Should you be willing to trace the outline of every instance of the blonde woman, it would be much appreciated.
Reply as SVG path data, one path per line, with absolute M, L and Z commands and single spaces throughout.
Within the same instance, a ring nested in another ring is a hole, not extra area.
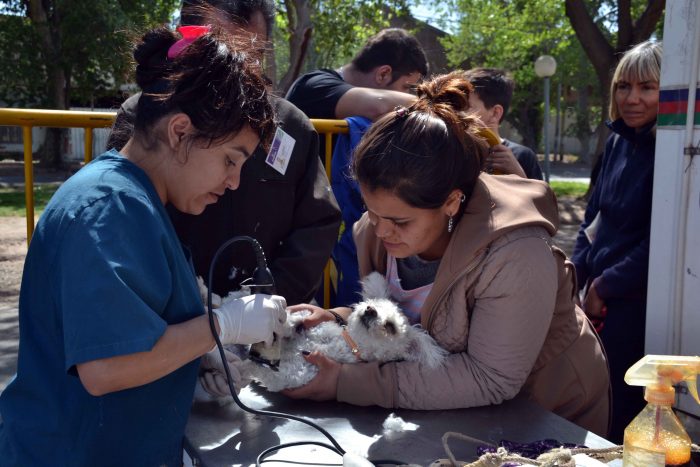
M 610 440 L 621 443 L 624 428 L 643 407 L 644 401 L 641 389 L 628 386 L 623 379 L 625 370 L 644 355 L 644 341 L 654 159 L 656 120 L 658 111 L 660 66 L 662 50 L 660 43 L 644 42 L 631 49 L 623 56 L 614 73 L 610 95 L 610 121 L 608 125 L 612 132 L 603 155 L 601 170 L 582 223 L 572 259 L 576 267 L 584 311 L 597 326 L 609 359 L 613 397 L 613 416 Z

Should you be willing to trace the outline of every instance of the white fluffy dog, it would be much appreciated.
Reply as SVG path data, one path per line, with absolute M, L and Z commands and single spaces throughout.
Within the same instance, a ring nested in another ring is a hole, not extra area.
M 362 293 L 363 301 L 355 305 L 346 326 L 341 326 L 334 321 L 324 322 L 310 329 L 304 329 L 301 324 L 308 311 L 289 314 L 281 344 L 281 357 L 278 371 L 274 371 L 251 360 L 239 362 L 238 367 L 244 377 L 257 381 L 269 390 L 275 392 L 287 388 L 299 387 L 311 381 L 318 372 L 318 368 L 304 359 L 302 352 L 316 351 L 340 363 L 351 363 L 377 361 L 384 362 L 402 360 L 417 361 L 429 368 L 440 366 L 447 352 L 443 349 L 421 328 L 409 324 L 406 317 L 389 297 L 386 279 L 375 271 L 362 280 Z

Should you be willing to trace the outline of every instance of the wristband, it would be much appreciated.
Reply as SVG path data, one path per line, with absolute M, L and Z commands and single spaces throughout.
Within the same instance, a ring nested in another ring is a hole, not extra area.
M 337 324 L 341 326 L 345 326 L 347 325 L 347 321 L 340 315 L 336 312 L 332 310 L 328 309 L 327 311 L 331 313 L 334 317 Z

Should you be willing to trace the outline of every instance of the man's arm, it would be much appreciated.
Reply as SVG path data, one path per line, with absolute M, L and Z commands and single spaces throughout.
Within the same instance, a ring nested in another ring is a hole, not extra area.
M 342 119 L 353 116 L 362 116 L 374 120 L 391 111 L 397 106 L 409 106 L 417 99 L 414 95 L 397 91 L 390 90 L 359 87 L 353 87 L 343 94 L 337 103 L 335 109 L 335 118 Z

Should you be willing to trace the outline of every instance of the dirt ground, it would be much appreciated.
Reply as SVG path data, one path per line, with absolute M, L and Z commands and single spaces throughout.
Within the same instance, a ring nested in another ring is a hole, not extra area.
M 24 258 L 27 250 L 26 235 L 26 221 L 24 217 L 0 217 L 0 354 L 0 391 L 4 388 L 16 369 L 16 360 L 18 347 L 19 331 L 17 311 L 19 291 Z
M 15 301 L 19 292 L 19 286 L 24 258 L 27 251 L 27 242 L 26 219 L 23 217 L 2 217 L 0 224 L 0 306 L 4 306 L 6 302 L 11 304 Z

